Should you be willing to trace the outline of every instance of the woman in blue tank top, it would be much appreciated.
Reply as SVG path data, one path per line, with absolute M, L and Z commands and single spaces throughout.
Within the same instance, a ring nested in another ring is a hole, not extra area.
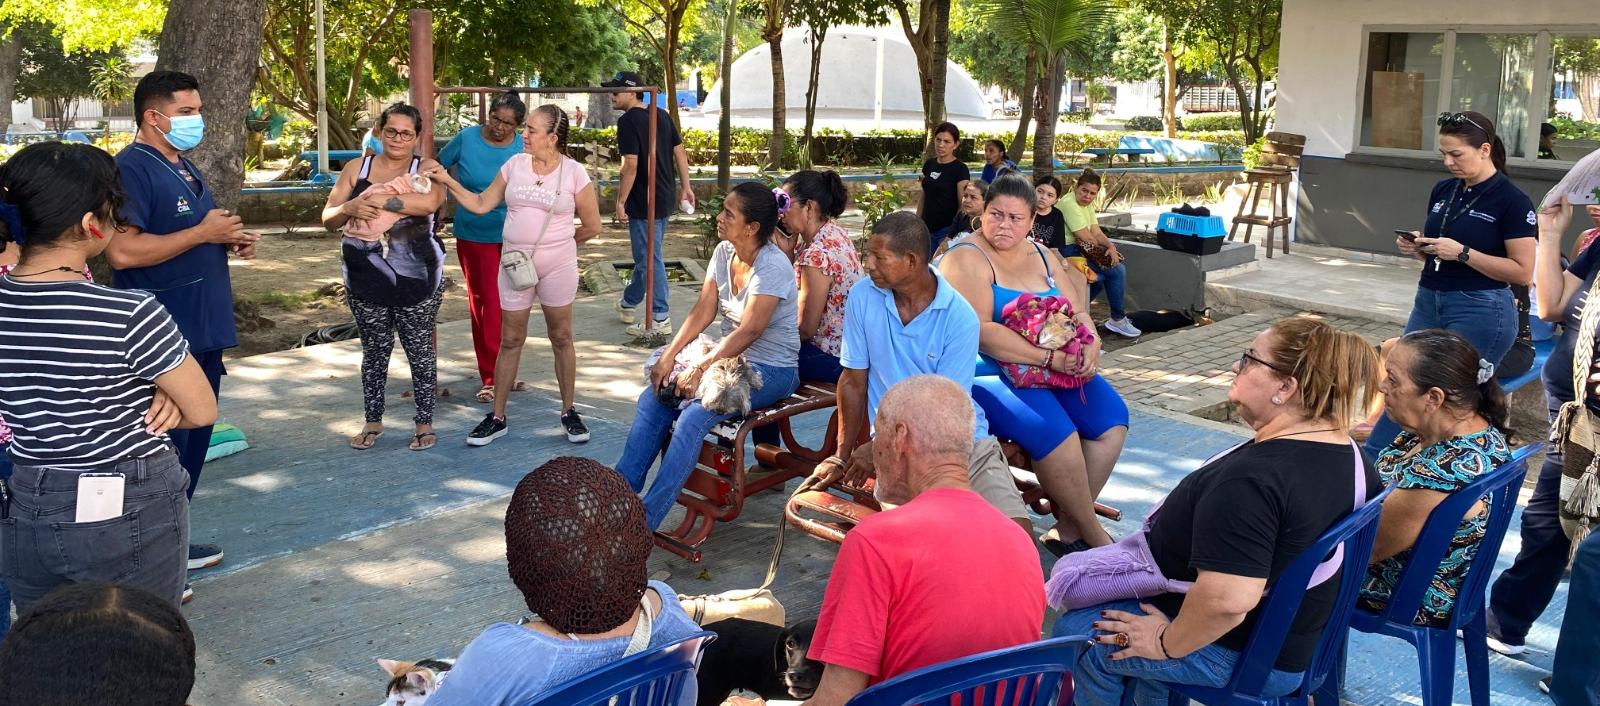
M 1057 554 L 1111 543 L 1111 538 L 1094 517 L 1093 501 L 1104 486 L 1121 451 L 1129 424 L 1127 406 L 1109 383 L 1097 375 L 1081 389 L 1015 388 L 1001 372 L 996 361 L 1046 366 L 1048 350 L 1036 346 L 1001 322 L 1003 309 L 1025 291 L 1041 296 L 1065 296 L 1071 301 L 1076 320 L 1093 327 L 1087 308 L 1087 282 L 1075 268 L 1066 267 L 1054 254 L 1028 241 L 1035 210 L 1035 191 L 1022 176 L 1006 175 L 996 180 L 986 194 L 980 234 L 949 250 L 939 267 L 942 273 L 987 322 L 983 322 L 973 395 L 986 414 L 994 435 L 1017 442 L 1032 458 L 1042 484 L 1053 503 L 1058 524 L 1042 539 Z M 1082 375 L 1095 373 L 1101 348 L 1098 336 L 1080 359 L 1058 354 L 1047 359 L 1054 370 Z

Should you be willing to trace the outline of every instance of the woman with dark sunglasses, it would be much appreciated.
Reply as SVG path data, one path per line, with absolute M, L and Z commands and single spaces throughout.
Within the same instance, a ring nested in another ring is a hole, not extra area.
M 1491 120 L 1480 112 L 1442 113 L 1439 118 L 1438 149 L 1451 176 L 1433 186 L 1422 230 L 1397 236 L 1396 243 L 1401 253 L 1424 261 L 1417 293 L 1405 332 L 1439 328 L 1453 331 L 1472 344 L 1482 359 L 1499 363 L 1516 340 L 1518 319 L 1514 297 L 1507 284 L 1526 285 L 1532 280 L 1538 219 L 1529 198 L 1506 177 L 1506 150 Z M 1386 417 L 1380 418 L 1367 441 L 1367 450 L 1374 456 L 1396 439 L 1400 429 Z

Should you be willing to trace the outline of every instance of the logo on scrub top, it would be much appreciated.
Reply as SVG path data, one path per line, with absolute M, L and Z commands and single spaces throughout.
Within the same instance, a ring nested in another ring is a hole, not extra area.
M 176 203 L 176 215 L 182 216 L 192 214 L 192 210 L 188 200 L 184 197 L 179 197 Z
M 1431 211 L 1434 213 L 1439 213 L 1441 210 L 1443 205 L 1443 201 L 1440 201 L 1433 204 Z
M 1537 217 L 1534 211 L 1530 210 L 1526 216 L 1526 222 L 1530 225 L 1537 225 Z
M 929 178 L 936 180 L 941 177 L 942 172 L 929 172 Z

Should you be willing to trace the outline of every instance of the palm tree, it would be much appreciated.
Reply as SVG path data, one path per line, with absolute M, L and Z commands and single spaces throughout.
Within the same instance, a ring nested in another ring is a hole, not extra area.
M 1033 169 L 1035 176 L 1051 175 L 1054 164 L 1054 138 L 1066 58 L 1070 52 L 1084 51 L 1107 25 L 1115 9 L 1112 0 L 980 0 L 977 4 L 979 17 L 984 21 L 994 23 L 1004 32 L 1025 43 L 1038 58 L 1038 78 L 1034 104 L 1036 126 Z

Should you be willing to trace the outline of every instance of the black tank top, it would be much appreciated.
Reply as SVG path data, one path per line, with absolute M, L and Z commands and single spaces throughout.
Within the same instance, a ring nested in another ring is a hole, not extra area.
M 375 304 L 399 307 L 415 305 L 425 300 L 438 289 L 442 281 L 443 246 L 433 233 L 434 215 L 406 216 L 397 221 L 378 242 L 370 242 L 346 236 L 342 240 L 342 254 L 345 282 L 350 295 Z M 373 156 L 366 156 L 350 198 L 357 198 L 372 185 L 369 176 Z M 414 175 L 419 169 L 421 157 L 413 157 L 408 172 Z

